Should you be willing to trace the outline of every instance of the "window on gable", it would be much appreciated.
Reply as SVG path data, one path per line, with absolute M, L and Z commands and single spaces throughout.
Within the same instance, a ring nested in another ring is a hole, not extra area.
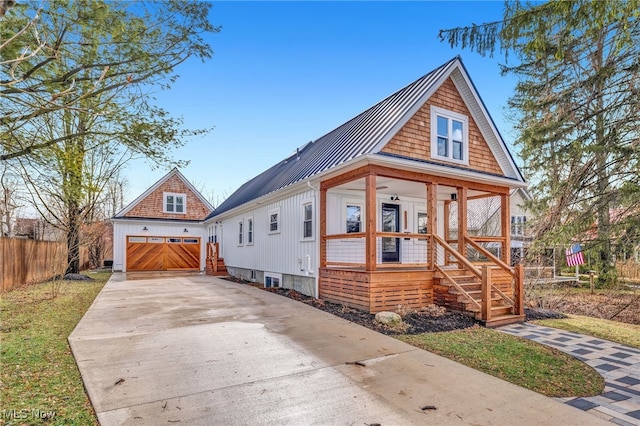
M 432 142 L 431 157 L 468 165 L 468 117 L 464 115 L 432 106 L 431 109 L 431 138 Z
M 243 221 L 239 221 L 238 224 L 238 245 L 243 245 L 243 237 L 244 233 L 243 226 Z
M 303 204 L 303 238 L 308 239 L 313 238 L 313 204 L 311 202 Z
M 253 218 L 248 218 L 247 221 L 247 245 L 249 245 L 253 244 Z
M 269 233 L 276 233 L 280 232 L 280 210 L 281 209 L 277 208 L 269 211 Z
M 346 233 L 356 233 L 362 231 L 362 227 L 361 216 L 362 208 L 360 205 L 352 204 L 347 204 L 346 209 Z
M 186 211 L 186 194 L 170 193 L 164 193 L 163 206 L 163 211 L 166 213 L 175 213 L 184 214 Z

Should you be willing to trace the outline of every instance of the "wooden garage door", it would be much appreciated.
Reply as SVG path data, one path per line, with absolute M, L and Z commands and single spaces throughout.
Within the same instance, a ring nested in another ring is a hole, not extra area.
M 126 252 L 127 271 L 152 271 L 175 270 L 188 270 L 193 269 L 198 270 L 200 265 L 200 238 L 153 237 L 128 236 Z

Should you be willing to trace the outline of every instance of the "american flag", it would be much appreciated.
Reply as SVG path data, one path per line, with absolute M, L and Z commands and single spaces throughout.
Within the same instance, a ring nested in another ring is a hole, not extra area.
M 566 258 L 568 266 L 575 266 L 584 264 L 584 258 L 580 244 L 573 244 L 571 247 L 566 249 Z

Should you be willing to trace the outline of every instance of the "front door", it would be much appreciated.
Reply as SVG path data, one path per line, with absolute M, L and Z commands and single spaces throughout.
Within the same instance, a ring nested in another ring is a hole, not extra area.
M 399 205 L 391 204 L 382 204 L 382 232 L 400 232 Z M 382 237 L 382 262 L 400 262 L 400 239 L 396 238 Z

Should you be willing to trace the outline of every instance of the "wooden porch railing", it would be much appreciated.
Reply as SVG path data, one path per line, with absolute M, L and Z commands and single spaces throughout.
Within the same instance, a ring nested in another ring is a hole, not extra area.
M 523 286 L 523 274 L 522 265 L 512 268 L 487 250 L 468 237 L 465 237 L 465 242 L 482 254 L 491 261 L 492 265 L 486 265 L 479 269 L 457 250 L 452 247 L 443 239 L 437 235 L 432 235 L 434 253 L 437 245 L 443 248 L 447 254 L 454 257 L 458 263 L 475 275 L 481 280 L 482 290 L 481 305 L 459 286 L 454 279 L 449 276 L 444 269 L 437 265 L 434 266 L 456 290 L 477 307 L 481 309 L 482 320 L 487 321 L 491 320 L 491 313 L 492 293 L 494 292 L 509 306 L 513 309 L 513 314 L 518 315 L 524 315 Z M 514 299 L 511 298 L 493 284 L 491 273 L 494 265 L 504 270 L 510 275 L 514 290 Z
M 209 242 L 208 244 L 207 242 L 207 250 L 206 254 L 207 260 L 211 260 L 212 264 L 212 268 L 214 273 L 218 272 L 218 263 L 219 243 L 217 242 L 213 243 Z

